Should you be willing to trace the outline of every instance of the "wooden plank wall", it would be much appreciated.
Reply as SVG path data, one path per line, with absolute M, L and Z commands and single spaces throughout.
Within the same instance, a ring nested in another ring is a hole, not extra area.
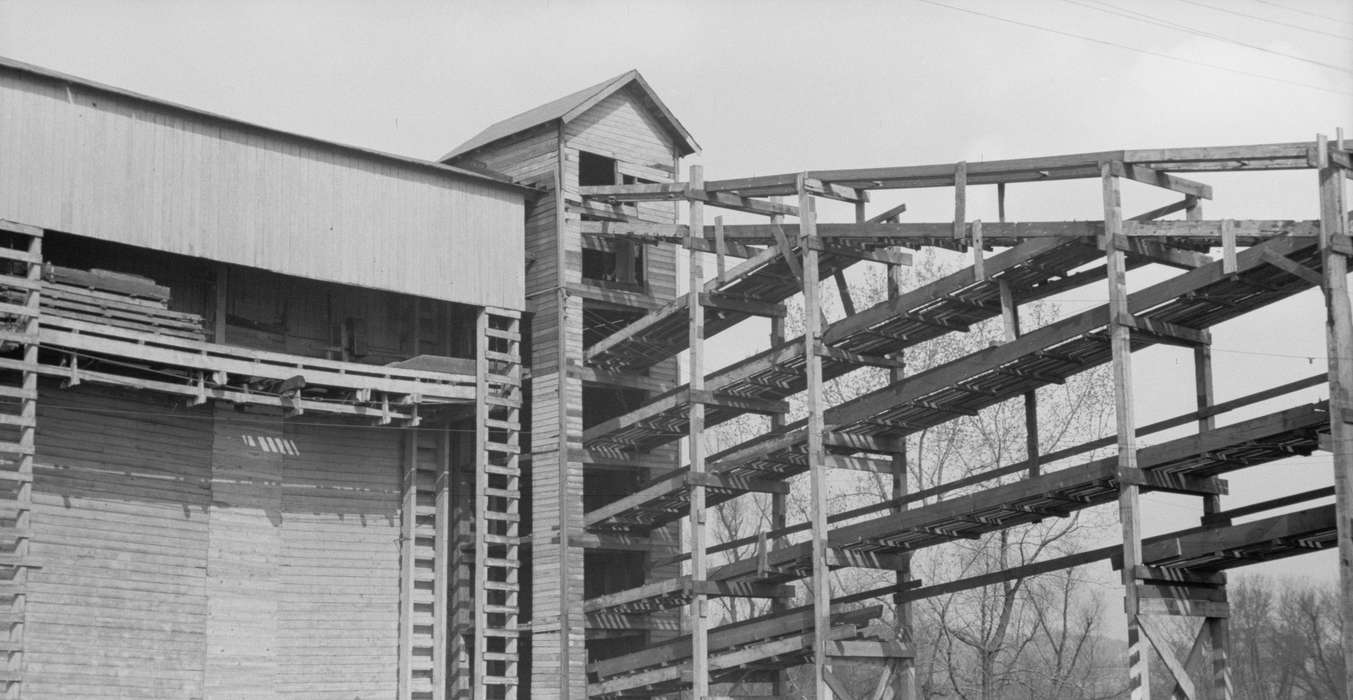
M 62 391 L 45 384 L 40 391 L 35 468 L 32 556 L 43 564 L 31 575 L 28 608 L 26 697 L 128 698 L 202 698 L 207 607 L 206 590 L 211 425 L 200 413 L 169 415 L 174 410 L 167 401 L 113 396 L 110 392 Z
M 466 303 L 522 309 L 523 193 L 456 174 L 237 124 L 0 67 L 0 216 L 49 229 L 311 278 Z
M 322 427 L 297 420 L 283 423 L 283 444 L 281 549 L 277 692 L 286 697 L 391 697 L 397 658 L 399 562 L 399 532 L 401 431 L 352 422 Z
M 265 698 L 277 698 L 280 577 L 283 437 L 281 416 L 237 412 L 227 405 L 214 405 L 211 474 L 212 502 L 207 556 L 206 687 L 207 696 Z
M 236 411 L 228 404 L 191 409 L 151 396 L 133 396 L 85 387 L 67 390 L 45 383 L 39 403 L 33 553 L 43 563 L 30 580 L 27 693 L 35 697 L 248 698 L 389 697 L 395 694 L 398 615 L 399 431 L 330 421 L 322 425 Z
M 676 151 L 666 132 L 627 88 L 608 97 L 566 126 L 567 160 L 572 169 L 569 183 L 577 184 L 578 151 L 586 151 L 617 159 L 620 172 L 655 182 L 676 180 Z M 677 245 L 645 246 L 645 278 L 648 294 L 659 302 L 673 299 L 677 293 L 676 265 Z M 623 493 L 647 478 L 634 479 L 634 475 L 611 473 L 589 474 L 588 482 L 608 493 Z M 676 222 L 676 204 L 644 202 L 637 205 L 641 216 L 652 220 Z M 655 568 L 642 561 L 638 578 L 646 583 L 680 576 L 680 565 Z M 657 364 L 649 372 L 650 376 L 663 381 L 676 382 L 678 361 L 674 358 Z M 653 542 L 680 542 L 680 523 L 673 523 L 653 533 Z M 651 621 L 673 628 L 677 627 L 680 610 L 652 614 Z M 590 644 L 594 652 L 612 653 L 626 646 L 624 639 Z M 676 468 L 679 452 L 676 445 L 652 451 L 651 457 L 668 459 Z M 673 632 L 655 632 L 648 633 L 648 643 L 673 637 Z M 588 577 L 599 577 L 602 571 L 594 571 Z M 617 561 L 603 555 L 599 561 Z M 665 558 L 660 554 L 648 558 Z M 630 577 L 614 577 L 623 580 Z

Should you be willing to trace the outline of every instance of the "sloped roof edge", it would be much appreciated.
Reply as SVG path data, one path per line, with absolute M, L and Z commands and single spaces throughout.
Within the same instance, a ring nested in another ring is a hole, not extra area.
M 134 101 L 179 113 L 188 117 L 261 133 L 273 137 L 294 140 L 317 146 L 346 152 L 360 157 L 396 163 L 411 167 L 426 169 L 439 174 L 462 177 L 523 192 L 538 192 L 539 190 L 516 182 L 504 175 L 485 168 L 447 164 L 383 152 L 372 149 L 335 142 L 257 124 L 157 98 L 6 57 L 0 55 L 0 71 L 21 74 Z
M 653 111 L 673 138 L 679 152 L 683 156 L 699 152 L 699 147 L 693 137 L 663 102 L 636 68 L 625 73 L 518 114 L 493 124 L 441 157 L 441 162 L 449 162 L 472 151 L 539 126 L 559 120 L 568 123 L 608 97 L 631 84 L 638 86 Z

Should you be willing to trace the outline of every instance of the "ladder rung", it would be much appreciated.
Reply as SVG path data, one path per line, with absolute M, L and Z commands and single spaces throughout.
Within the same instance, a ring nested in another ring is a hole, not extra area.
M 486 628 L 480 631 L 483 636 L 501 638 L 507 638 L 514 639 L 520 637 L 520 632 L 514 629 L 510 630 L 504 629 Z
M 0 247 L 0 259 L 7 259 L 30 263 L 41 263 L 41 257 L 29 252 L 10 248 Z
M 0 288 L 8 287 L 41 292 L 43 285 L 42 280 L 36 280 L 11 274 L 0 274 Z
M 503 661 L 510 662 L 519 660 L 519 655 L 515 653 L 499 652 L 484 652 L 481 657 L 487 661 Z
M 517 608 L 513 606 L 495 605 L 490 605 L 486 604 L 482 608 L 484 612 L 492 614 L 516 614 L 519 612 Z
M 520 545 L 520 537 L 485 533 L 483 537 L 486 543 L 502 545 Z
M 484 562 L 485 566 L 493 568 L 520 568 L 521 564 L 519 561 L 499 558 L 494 558 L 490 557 L 485 559 Z
M 495 419 L 484 419 L 484 425 L 491 428 L 495 428 L 505 430 L 516 431 L 520 430 L 520 423 L 517 421 L 506 421 Z
M 16 330 L 8 329 L 0 329 L 0 340 L 17 343 L 32 344 L 39 342 L 40 338 L 38 334 L 34 333 L 27 333 Z M 36 371 L 36 365 L 32 363 L 23 363 L 18 360 L 9 359 L 7 364 L 9 364 L 8 369 L 18 369 L 26 371 Z
M 513 477 L 519 477 L 521 473 L 520 469 L 516 467 L 512 467 L 488 464 L 490 465 L 484 465 L 483 469 L 486 473 Z
M 520 446 L 495 443 L 490 442 L 485 444 L 485 449 L 488 451 L 513 454 L 520 454 Z
M 486 336 L 509 340 L 520 340 L 520 334 L 515 331 L 506 330 L 489 327 L 485 329 Z
M 491 497 L 513 499 L 519 500 L 521 497 L 520 492 L 516 490 L 492 488 L 483 488 L 483 495 Z
M 520 592 L 520 584 L 494 581 L 489 581 L 484 584 L 485 589 L 490 590 L 512 592 Z
M 511 522 L 520 522 L 520 515 L 515 513 L 508 513 L 489 511 L 483 514 L 484 519 Z
M 485 401 L 488 405 L 511 408 L 520 408 L 522 403 L 520 399 L 492 396 L 486 396 Z
M 482 683 L 489 685 L 511 686 L 516 687 L 519 681 L 515 678 L 506 676 L 497 676 L 485 675 L 480 679 Z
M 0 397 L 14 398 L 34 400 L 38 397 L 36 391 L 14 386 L 0 385 Z M 37 365 L 31 365 L 35 370 Z M 3 338 L 3 334 L 0 334 L 0 338 Z
M 34 417 L 30 416 L 19 415 L 0 412 L 0 425 L 6 425 L 24 427 L 32 427 L 36 424 Z
M 23 305 L 15 304 L 7 302 L 0 302 L 0 313 L 11 314 L 19 316 L 31 317 L 35 317 L 39 316 L 41 312 L 38 306 L 31 303 Z

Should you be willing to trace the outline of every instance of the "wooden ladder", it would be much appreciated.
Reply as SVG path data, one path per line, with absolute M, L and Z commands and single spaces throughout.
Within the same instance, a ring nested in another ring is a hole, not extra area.
M 0 698 L 21 697 L 24 669 L 23 646 L 29 558 L 33 465 L 35 442 L 42 256 L 42 230 L 0 220 L 0 619 L 0 628 L 7 632 L 0 636 L 0 653 L 6 660 L 0 667 Z
M 449 624 L 450 486 L 451 436 L 444 427 L 407 428 L 401 535 L 401 575 L 399 679 L 399 699 L 427 698 L 437 700 L 445 699 L 448 678 L 447 643 Z
M 474 521 L 474 618 L 470 650 L 473 655 L 473 698 L 477 700 L 515 697 L 519 679 L 520 464 L 520 417 L 522 377 L 520 353 L 520 313 L 488 307 L 479 314 L 477 325 L 477 365 Z

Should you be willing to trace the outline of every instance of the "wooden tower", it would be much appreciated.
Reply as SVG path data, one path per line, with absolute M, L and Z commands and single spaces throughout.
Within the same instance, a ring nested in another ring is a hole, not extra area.
M 676 362 L 665 349 L 656 348 L 663 360 L 639 372 L 607 372 L 583 365 L 584 348 L 676 297 L 676 245 L 669 243 L 646 244 L 582 234 L 581 221 L 605 218 L 606 205 L 583 201 L 578 187 L 662 183 L 677 179 L 679 158 L 697 152 L 697 144 L 637 71 L 631 71 L 495 124 L 442 158 L 446 164 L 487 167 L 545 192 L 526 208 L 526 323 L 523 355 L 530 372 L 523 422 L 524 501 L 522 531 L 525 537 L 522 605 L 531 622 L 522 653 L 523 675 L 530 676 L 530 694 L 537 698 L 584 698 L 587 652 L 609 656 L 608 649 L 652 641 L 678 629 L 674 613 L 603 618 L 584 614 L 583 600 L 678 576 L 676 565 L 654 566 L 656 559 L 673 555 L 679 543 L 675 525 L 639 535 L 584 533 L 584 513 L 631 493 L 653 473 L 670 471 L 677 463 L 676 447 L 662 447 L 636 458 L 583 450 L 583 430 L 631 410 L 676 384 Z M 645 202 L 614 207 L 632 216 L 660 224 L 675 224 L 675 204 Z

